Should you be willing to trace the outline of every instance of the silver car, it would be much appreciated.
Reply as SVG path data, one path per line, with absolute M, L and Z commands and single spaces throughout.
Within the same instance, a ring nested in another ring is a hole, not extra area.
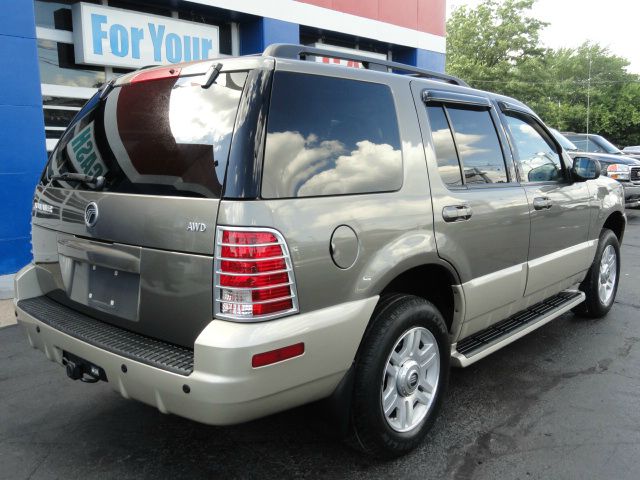
M 534 112 L 516 100 L 469 88 L 461 79 L 398 64 L 296 45 L 273 45 L 261 56 L 222 59 L 140 70 L 108 84 L 84 106 L 63 135 L 40 178 L 33 204 L 33 261 L 16 275 L 16 313 L 31 345 L 65 368 L 68 377 L 86 382 L 107 381 L 117 392 L 166 412 L 216 426 L 243 422 L 321 399 L 331 401 L 339 421 L 350 433 L 351 444 L 379 457 L 400 455 L 421 444 L 444 401 L 450 366 L 466 367 L 570 310 L 589 317 L 605 316 L 613 304 L 619 280 L 619 248 L 626 222 L 621 185 L 601 176 L 597 160 L 569 157 Z M 347 58 L 362 65 L 360 69 L 314 62 L 314 56 Z

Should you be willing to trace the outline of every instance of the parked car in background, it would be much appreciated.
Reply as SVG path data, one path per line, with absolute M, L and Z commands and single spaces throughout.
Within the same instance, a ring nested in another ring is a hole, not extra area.
M 552 133 L 558 142 L 569 154 L 573 158 L 584 157 L 588 157 L 596 159 L 600 162 L 602 169 L 601 173 L 614 179 L 621 183 L 624 189 L 625 203 L 626 208 L 635 208 L 640 207 L 640 161 L 627 155 L 603 153 L 596 153 L 592 151 L 584 151 L 575 143 L 555 129 L 550 129 Z M 591 137 L 598 137 L 589 135 L 591 142 Z M 584 141 L 578 143 L 584 145 Z
M 640 156 L 640 145 L 638 146 L 628 146 L 622 149 L 622 152 L 628 155 L 635 155 Z
M 599 153 L 613 155 L 627 155 L 640 160 L 640 152 L 633 154 L 628 153 L 621 150 L 605 138 L 600 135 L 568 132 L 561 133 L 569 140 L 574 143 L 579 150 L 583 152 L 594 153 Z

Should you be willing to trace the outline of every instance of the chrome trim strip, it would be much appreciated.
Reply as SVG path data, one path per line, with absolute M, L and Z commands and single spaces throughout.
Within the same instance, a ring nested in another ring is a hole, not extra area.
M 217 244 L 222 246 L 239 247 L 257 247 L 272 246 L 276 245 L 280 246 L 283 244 L 279 242 L 270 243 L 244 244 L 225 243 L 219 242 Z
M 253 262 L 266 261 L 270 260 L 287 259 L 284 255 L 282 256 L 271 257 L 265 258 L 256 259 L 246 258 L 238 258 L 220 257 L 221 262 L 222 261 Z
M 240 302 L 220 299 L 216 298 L 215 301 L 219 303 L 225 303 L 237 305 L 248 305 L 246 306 L 261 304 L 274 303 L 280 301 L 287 300 L 295 298 L 292 294 L 288 296 L 280 297 L 272 299 L 262 301 L 248 302 Z
M 580 251 L 596 247 L 599 239 L 594 239 L 574 245 L 570 247 L 560 250 L 551 253 L 534 259 L 528 260 L 529 268 L 538 266 L 542 264 L 556 260 L 564 257 L 571 254 L 577 253 Z
M 289 268 L 284 270 L 276 270 L 267 272 L 249 273 L 240 273 L 228 272 L 224 272 L 220 270 L 215 270 L 215 274 L 221 275 L 236 276 L 260 276 L 274 274 L 282 273 L 286 273 L 292 271 Z
M 291 282 L 286 282 L 288 283 L 283 283 L 271 286 L 259 287 L 238 287 L 224 286 L 217 284 L 214 285 L 215 287 L 220 289 L 235 290 L 246 290 L 250 291 L 259 290 L 263 290 L 276 288 L 293 285 L 292 284 Z

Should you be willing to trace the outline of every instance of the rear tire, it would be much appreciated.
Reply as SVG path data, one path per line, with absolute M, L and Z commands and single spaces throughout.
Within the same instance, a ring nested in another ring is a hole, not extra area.
M 419 297 L 408 295 L 394 294 L 382 297 L 373 314 L 370 325 L 363 339 L 355 365 L 355 375 L 351 414 L 351 444 L 366 453 L 381 457 L 395 457 L 406 453 L 418 446 L 434 423 L 448 384 L 450 349 L 448 333 L 443 317 L 433 304 Z
M 610 229 L 603 229 L 600 234 L 597 251 L 593 262 L 586 277 L 578 288 L 586 294 L 585 301 L 573 309 L 574 313 L 589 318 L 602 318 L 608 313 L 614 303 L 618 287 L 620 275 L 620 251 L 619 242 L 615 234 Z

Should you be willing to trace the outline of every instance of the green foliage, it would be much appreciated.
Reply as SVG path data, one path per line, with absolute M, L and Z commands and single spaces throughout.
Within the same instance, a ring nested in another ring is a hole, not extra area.
M 485 0 L 475 10 L 464 7 L 456 9 L 447 23 L 447 71 L 464 79 L 473 87 L 508 95 L 527 103 L 550 125 L 562 131 L 585 132 L 587 127 L 587 104 L 590 99 L 589 120 L 589 132 L 601 134 L 620 146 L 640 144 L 640 76 L 625 71 L 629 63 L 626 59 L 611 54 L 606 48 L 588 42 L 575 49 L 562 48 L 555 50 L 543 48 L 540 44 L 540 33 L 546 24 L 528 15 L 535 0 Z

